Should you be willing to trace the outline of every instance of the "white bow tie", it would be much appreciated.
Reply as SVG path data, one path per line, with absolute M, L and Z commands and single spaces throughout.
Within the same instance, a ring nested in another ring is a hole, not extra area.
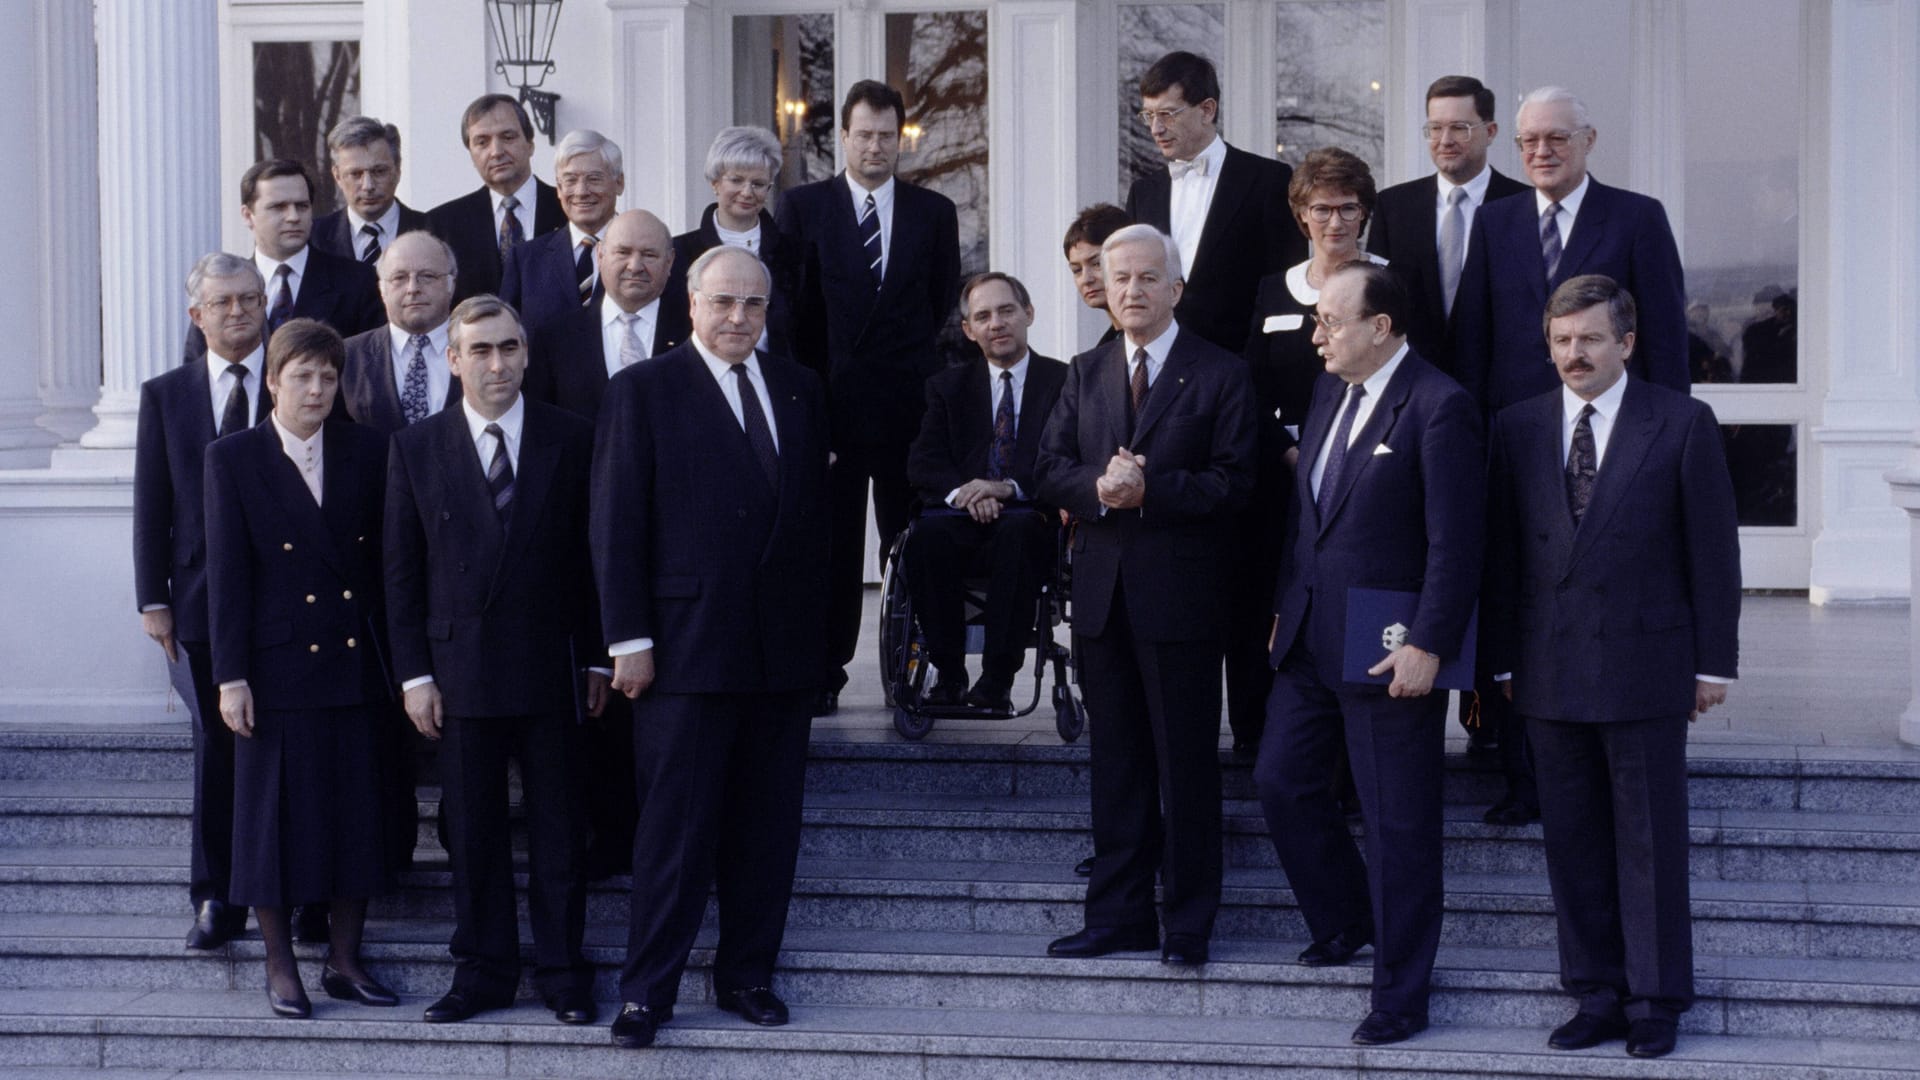
M 1175 160 L 1169 162 L 1169 169 L 1172 179 L 1178 180 L 1191 173 L 1204 178 L 1208 172 L 1208 159 L 1201 157 L 1191 161 L 1183 161 Z

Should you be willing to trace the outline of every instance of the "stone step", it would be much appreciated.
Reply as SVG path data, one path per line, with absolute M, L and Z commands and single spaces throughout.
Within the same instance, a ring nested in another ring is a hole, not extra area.
M 1396 1077 L 1658 1077 L 1676 1080 L 1892 1080 L 1920 1075 L 1911 1045 L 1894 1041 L 1688 1034 L 1672 1057 L 1650 1062 L 1626 1058 L 1618 1044 L 1561 1054 L 1544 1048 L 1544 1030 L 1441 1025 L 1397 1047 L 1361 1049 L 1347 1042 L 1353 1021 L 1285 1017 L 1113 1016 L 991 1009 L 817 1005 L 795 1000 L 792 1025 L 758 1030 L 711 1006 L 684 1001 L 654 1047 L 639 1052 L 611 1047 L 606 1024 L 568 1028 L 531 1002 L 456 1025 L 425 1025 L 417 1017 L 430 997 L 409 997 L 397 1010 L 369 1009 L 318 998 L 313 1020 L 297 1024 L 267 1017 L 258 991 L 59 993 L 0 991 L 0 1067 L 22 1080 L 214 1080 L 271 1075 L 289 1080 L 344 1075 L 376 1080 L 399 1076 L 693 1078 L 768 1076 L 846 1080 L 1004 1076 L 1056 1080 L 1121 1077 L 1239 1080 L 1275 1077 L 1350 1078 L 1362 1074 Z
M 799 928 L 929 929 L 1045 935 L 1078 925 L 1085 883 L 1058 864 L 862 861 L 808 858 L 799 867 L 788 925 Z M 1694 937 L 1700 951 L 1727 955 L 1920 960 L 1920 898 L 1906 885 L 1835 882 L 1750 882 L 1703 880 L 1693 883 Z M 0 848 L 0 915 L 55 914 L 147 915 L 184 919 L 188 874 L 183 849 Z M 1448 876 L 1443 942 L 1464 945 L 1497 941 L 1512 945 L 1549 946 L 1556 940 L 1552 904 L 1545 876 L 1454 873 Z M 1215 933 L 1222 938 L 1289 941 L 1306 935 L 1284 876 L 1275 868 L 1230 868 Z M 451 919 L 451 877 L 443 857 L 435 852 L 402 877 L 397 892 L 373 901 L 375 919 Z M 628 878 L 621 876 L 590 887 L 587 918 L 593 923 L 616 924 L 628 917 Z
M 1365 1014 L 1372 973 L 1366 964 L 1333 969 L 1308 969 L 1291 960 L 1305 942 L 1216 942 L 1213 960 L 1199 975 L 1167 967 L 1145 952 L 1078 962 L 1044 957 L 1045 935 L 797 929 L 788 932 L 777 982 L 783 997 L 816 1005 L 980 1009 L 1147 1016 L 1284 1017 L 1353 1022 Z M 1920 965 L 1909 962 L 1697 956 L 1697 1004 L 1681 1021 L 1689 1032 L 1805 1038 L 1920 1040 Z M 0 940 L 0 987 L 60 990 L 255 990 L 264 984 L 263 954 L 257 935 L 203 955 L 180 947 L 178 919 L 118 916 L 10 917 L 7 937 Z M 1554 949 L 1449 946 L 1441 950 L 1431 1008 L 1435 1023 L 1548 1029 L 1565 1018 L 1569 1004 L 1559 985 Z M 399 993 L 432 996 L 449 986 L 452 966 L 445 947 L 450 924 L 418 920 L 370 923 L 365 956 L 375 974 Z M 624 927 L 594 926 L 588 930 L 588 955 L 597 967 L 596 997 L 617 998 L 616 973 L 624 951 Z M 682 1001 L 710 1001 L 711 931 L 705 931 L 681 987 Z M 316 983 L 323 947 L 301 947 L 304 975 Z

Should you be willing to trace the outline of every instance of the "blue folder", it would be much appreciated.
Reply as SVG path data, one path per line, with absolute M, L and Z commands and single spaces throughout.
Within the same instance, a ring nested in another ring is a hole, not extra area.
M 1348 589 L 1342 679 L 1351 683 L 1386 685 L 1391 682 L 1391 674 L 1369 675 L 1368 670 L 1387 656 L 1391 650 L 1384 640 L 1388 627 L 1411 627 L 1419 601 L 1418 592 L 1353 587 Z M 1444 657 L 1434 684 L 1436 689 L 1471 691 L 1474 687 L 1474 679 L 1478 610 L 1476 605 L 1467 625 L 1459 656 Z

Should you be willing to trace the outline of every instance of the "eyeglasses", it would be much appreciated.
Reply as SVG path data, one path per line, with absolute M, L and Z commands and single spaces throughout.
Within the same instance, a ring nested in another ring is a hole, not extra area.
M 745 176 L 731 173 L 721 176 L 721 182 L 727 185 L 735 187 L 744 187 L 754 194 L 764 194 L 772 188 L 772 182 L 767 180 L 750 179 Z
M 1136 114 L 1141 123 L 1149 128 L 1154 127 L 1156 122 L 1163 124 L 1171 124 L 1175 118 L 1195 107 L 1191 104 L 1176 108 L 1142 109 Z
M 1523 153 L 1530 154 L 1537 152 L 1544 148 L 1556 153 L 1562 152 L 1566 150 L 1574 136 L 1590 129 L 1585 126 L 1568 131 L 1563 130 L 1537 134 L 1524 134 L 1515 137 L 1515 144 Z
M 896 131 L 875 131 L 861 130 L 848 133 L 846 137 L 855 145 L 864 146 L 891 146 L 898 142 L 900 134 Z
M 1360 219 L 1364 213 L 1364 207 L 1358 202 L 1351 202 L 1338 205 L 1314 204 L 1308 207 L 1308 214 L 1314 222 L 1324 224 L 1331 220 L 1336 214 L 1342 221 L 1351 223 Z
M 1330 335 L 1342 327 L 1351 323 L 1373 317 L 1363 313 L 1340 319 L 1334 319 L 1319 313 L 1314 313 L 1311 317 L 1326 333 Z
M 740 308 L 750 315 L 762 314 L 768 306 L 768 297 L 763 295 L 741 296 L 722 293 L 707 293 L 696 290 L 696 295 L 701 295 L 720 315 L 727 315 Z
M 1438 142 L 1444 134 L 1456 140 L 1466 140 L 1475 129 L 1486 126 L 1486 122 L 1477 122 L 1473 123 L 1459 122 L 1444 123 L 1430 122 L 1422 125 L 1421 132 L 1428 142 Z
M 414 272 L 396 271 L 383 278 L 386 284 L 395 288 L 404 288 L 410 283 L 426 288 L 432 288 L 450 276 L 441 272 L 424 271 Z
M 212 312 L 225 313 L 237 310 L 248 312 L 257 310 L 264 304 L 264 295 L 257 293 L 212 297 L 200 301 L 199 306 Z

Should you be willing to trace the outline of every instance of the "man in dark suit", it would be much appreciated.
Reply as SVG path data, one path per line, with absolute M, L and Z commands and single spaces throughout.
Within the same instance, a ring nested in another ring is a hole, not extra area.
M 1632 360 L 1636 376 L 1686 393 L 1689 386 L 1683 271 L 1665 212 L 1658 200 L 1599 183 L 1588 174 L 1587 157 L 1598 137 L 1582 101 L 1561 87 L 1542 87 L 1523 97 L 1516 121 L 1517 137 L 1534 198 L 1511 198 L 1488 204 L 1476 215 L 1453 314 L 1453 373 L 1489 416 L 1514 403 L 1554 388 L 1553 368 L 1540 332 L 1540 317 L 1551 291 L 1573 276 L 1604 273 L 1638 298 L 1641 334 Z
M 428 233 L 397 238 L 380 257 L 380 289 L 387 317 L 386 325 L 348 339 L 335 412 L 389 435 L 461 400 L 463 388 L 447 367 L 448 321 L 457 273 L 450 246 Z
M 251 165 L 241 178 L 242 216 L 255 242 L 253 260 L 267 286 L 266 337 L 290 318 L 305 317 L 325 322 L 346 338 L 378 326 L 385 320 L 373 269 L 351 258 L 327 254 L 311 246 L 313 182 L 304 165 L 288 159 L 268 159 Z M 186 363 L 196 363 L 206 356 L 206 341 L 199 326 L 189 327 L 185 348 Z
M 623 156 L 619 146 L 596 131 L 580 128 L 564 135 L 555 150 L 555 172 L 561 204 L 568 220 L 567 228 L 540 236 L 505 253 L 500 296 L 518 310 L 532 334 L 557 317 L 593 305 L 602 288 L 593 251 L 615 213 L 618 199 L 624 190 Z
M 396 127 L 365 116 L 352 116 L 338 123 L 327 136 L 331 175 L 341 194 L 343 206 L 314 220 L 312 243 L 318 250 L 373 265 L 401 233 L 429 229 L 427 214 L 404 205 L 395 196 L 401 170 L 400 136 Z
M 1306 257 L 1304 238 L 1293 219 L 1286 196 L 1293 172 L 1288 165 L 1231 147 L 1218 135 L 1220 82 L 1211 62 L 1189 52 L 1172 52 L 1158 60 L 1140 79 L 1141 116 L 1169 167 L 1136 177 L 1128 192 L 1125 210 L 1131 219 L 1171 234 L 1177 242 L 1186 283 L 1176 313 L 1184 329 L 1238 355 L 1244 350 L 1253 315 L 1256 290 L 1261 277 L 1285 269 Z
M 427 1022 L 455 1022 L 514 1003 L 520 967 L 508 809 L 508 758 L 518 761 L 529 850 L 528 914 L 534 936 L 535 987 L 562 1023 L 589 1024 L 598 1016 L 591 994 L 592 969 L 582 952 L 586 897 L 581 867 L 583 824 L 581 714 L 599 714 L 609 687 L 587 550 L 587 501 L 591 462 L 591 427 L 573 415 L 520 394 L 526 361 L 524 333 L 512 308 L 485 295 L 464 302 L 451 314 L 448 362 L 463 388 L 463 401 L 395 434 L 390 455 L 385 528 L 386 585 L 394 667 L 409 718 L 424 737 L 438 739 L 454 886 L 453 985 L 423 1016 Z
M 194 783 L 190 891 L 196 919 L 186 939 L 189 948 L 212 949 L 243 931 L 247 909 L 229 907 L 234 788 L 234 738 L 219 716 L 217 684 L 212 681 L 206 582 L 203 467 L 206 446 L 218 436 L 248 429 L 269 411 L 264 383 L 263 317 L 265 298 L 261 276 L 252 261 L 220 252 L 200 257 L 186 279 L 190 319 L 210 346 L 202 362 L 176 368 L 143 383 L 138 413 L 133 505 L 133 548 L 136 594 L 144 632 L 164 649 L 172 683 L 188 706 L 193 720 Z
M 1355 262 L 1338 269 L 1319 294 L 1315 340 L 1326 363 L 1305 428 L 1271 652 L 1277 671 L 1254 778 L 1276 850 L 1314 941 L 1299 957 L 1308 966 L 1342 965 L 1370 941 L 1375 947 L 1371 1011 L 1351 1036 L 1360 1046 L 1399 1042 L 1427 1027 L 1431 975 L 1442 919 L 1442 784 L 1446 695 L 1430 693 L 1442 661 L 1460 655 L 1477 596 L 1484 543 L 1484 451 L 1477 410 L 1458 385 L 1410 350 L 1402 331 L 1409 301 L 1397 276 L 1378 264 Z M 1418 593 L 1407 624 L 1389 624 L 1404 640 L 1368 672 L 1388 685 L 1347 681 L 1343 675 L 1350 589 L 1357 587 Z M 1365 822 L 1365 864 L 1327 781 L 1344 741 Z
M 1367 251 L 1385 259 L 1406 284 L 1413 308 L 1406 334 L 1413 351 L 1450 374 L 1454 368 L 1448 348 L 1448 322 L 1464 265 L 1474 219 L 1481 205 L 1530 190 L 1527 185 L 1490 167 L 1487 153 L 1499 130 L 1494 93 L 1472 76 L 1449 75 L 1432 82 L 1426 93 L 1426 117 L 1422 130 L 1436 173 L 1379 191 L 1367 239 Z
M 796 359 L 825 377 L 832 411 L 832 540 L 826 681 L 815 714 L 832 713 L 858 643 L 862 614 L 869 486 L 881 551 L 887 551 L 909 515 L 913 495 L 905 464 L 922 416 L 925 380 L 942 366 L 937 337 L 958 297 L 959 271 L 957 210 L 947 197 L 895 177 L 905 105 L 899 92 L 878 81 L 862 80 L 851 88 L 841 110 L 841 139 L 848 165 L 843 174 L 786 191 L 776 217 L 799 274 L 793 310 L 792 341 Z
M 513 246 L 564 227 L 567 222 L 556 190 L 531 172 L 534 130 L 531 120 L 514 97 L 486 93 L 468 105 L 461 120 L 461 137 L 483 187 L 428 210 L 430 230 L 453 247 L 461 273 L 456 285 L 455 303 L 476 295 L 499 292 L 506 255 Z
M 799 841 L 810 702 L 824 673 L 819 618 L 826 596 L 828 422 L 820 382 L 805 368 L 754 350 L 764 328 L 772 278 L 750 252 L 724 244 L 703 254 L 688 271 L 693 335 L 687 343 L 623 370 L 610 381 L 595 439 L 592 546 L 617 688 L 634 702 L 634 764 L 643 798 L 633 849 L 633 889 L 627 953 L 620 980 L 623 1008 L 610 1033 L 616 1046 L 645 1047 L 672 1013 L 710 892 L 717 894 L 720 932 L 711 975 L 718 1006 L 759 1025 L 785 1024 L 789 1010 L 769 986 L 785 926 Z
M 1039 590 L 1054 561 L 1056 520 L 1051 509 L 1035 503 L 1034 464 L 1042 430 L 1066 378 L 1066 364 L 1031 352 L 1026 341 L 1034 313 L 1027 289 L 1014 277 L 992 272 L 974 276 L 961 291 L 962 332 L 981 349 L 985 362 L 952 366 L 927 381 L 927 410 L 908 462 L 908 474 L 925 507 L 944 507 L 961 513 L 925 515 L 912 527 L 904 563 L 910 594 L 938 676 L 927 703 L 1011 711 L 1011 688 L 1034 628 Z M 984 574 L 989 578 L 985 609 L 985 647 L 980 681 L 969 688 L 965 662 L 964 578 Z
M 685 341 L 690 329 L 684 282 L 673 271 L 675 255 L 671 234 L 657 217 L 643 209 L 621 213 L 608 224 L 595 252 L 604 295 L 595 303 L 562 314 L 534 333 L 527 389 L 529 395 L 561 406 L 594 421 L 608 380 L 629 364 L 662 354 Z M 676 293 L 669 285 L 677 281 L 682 289 Z
M 1245 364 L 1176 323 L 1180 258 L 1171 236 L 1138 224 L 1116 231 L 1102 247 L 1107 299 L 1123 330 L 1122 338 L 1076 357 L 1042 438 L 1036 469 L 1037 495 L 1073 515 L 1074 647 L 1091 724 L 1093 857 L 1083 930 L 1050 943 L 1049 955 L 1079 958 L 1160 947 L 1165 964 L 1203 965 L 1220 899 L 1222 859 L 1219 753 L 1223 630 L 1233 516 L 1251 489 L 1255 436 L 1252 392 Z M 1153 905 L 1156 871 L 1162 886 L 1166 938 L 1161 943 Z
M 1506 409 L 1497 419 L 1492 438 L 1486 596 L 1493 664 L 1529 728 L 1538 776 L 1548 875 L 1556 906 L 1562 985 L 1579 1000 L 1578 1012 L 1550 1035 L 1549 1046 L 1571 1051 L 1623 1036 L 1633 1057 L 1659 1057 L 1674 1049 L 1677 1017 L 1693 999 L 1686 750 L 1688 719 L 1723 702 L 1737 672 L 1741 566 L 1735 500 L 1714 412 L 1705 404 L 1628 374 L 1636 344 L 1634 299 L 1609 278 L 1590 274 L 1563 282 L 1545 308 L 1544 330 L 1562 386 Z

